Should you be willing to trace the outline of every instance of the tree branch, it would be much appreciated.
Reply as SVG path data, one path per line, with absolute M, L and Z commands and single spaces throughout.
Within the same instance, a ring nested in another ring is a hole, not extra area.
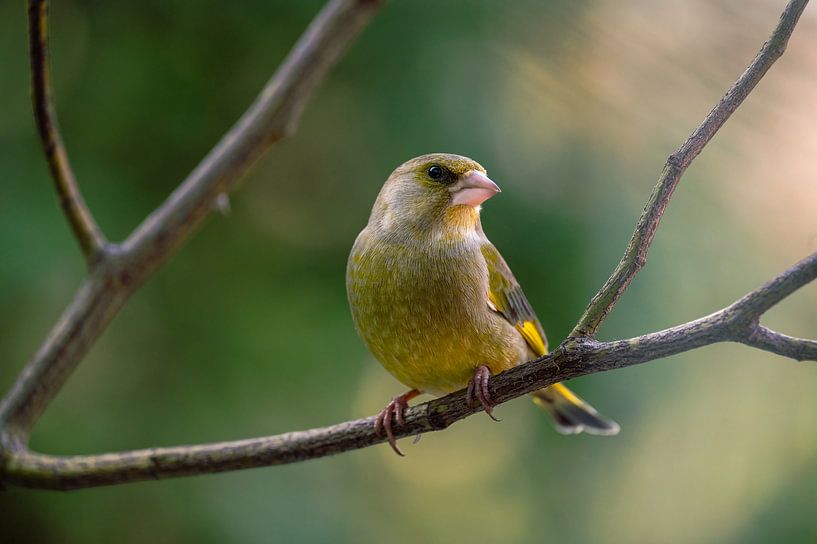
M 798 263 L 763 286 L 748 294 L 724 310 L 733 316 L 732 321 L 743 333 L 737 340 L 747 345 L 799 361 L 806 360 L 817 360 L 817 341 L 797 338 L 779 333 L 759 324 L 759 317 L 801 287 L 817 278 L 817 252 Z
M 365 447 L 385 440 L 374 433 L 374 417 L 321 428 L 268 437 L 200 445 L 159 448 L 96 455 L 56 456 L 31 452 L 26 445 L 29 429 L 70 373 L 130 295 L 209 214 L 216 196 L 231 188 L 268 145 L 289 133 L 302 111 L 307 96 L 374 11 L 370 1 L 332 0 L 311 26 L 253 106 L 175 192 L 131 236 L 123 246 L 104 246 L 104 258 L 94 267 L 70 307 L 0 405 L 0 482 L 36 488 L 71 489 L 290 463 Z M 817 277 L 817 252 L 728 307 L 698 320 L 630 339 L 599 343 L 592 337 L 643 263 L 664 209 L 684 170 L 745 98 L 782 51 L 807 1 L 792 0 L 784 11 L 779 25 L 753 62 L 685 144 L 669 158 L 619 266 L 592 301 L 570 337 L 551 354 L 493 377 L 489 385 L 492 400 L 501 403 L 557 382 L 588 374 L 630 366 L 720 342 L 739 342 L 799 360 L 817 360 L 817 342 L 783 335 L 758 324 L 765 311 Z M 410 408 L 396 434 L 401 437 L 443 429 L 480 409 L 467 406 L 462 391 Z
M 374 416 L 325 427 L 266 437 L 198 445 L 147 449 L 97 455 L 55 456 L 36 453 L 23 449 L 12 452 L 6 462 L 6 473 L 1 481 L 25 487 L 67 490 L 130 482 L 210 473 L 292 463 L 366 447 L 385 441 L 374 432 Z M 631 366 L 715 343 L 731 341 L 755 345 L 755 339 L 769 330 L 757 324 L 767 305 L 742 303 L 748 299 L 762 301 L 778 300 L 817 278 L 817 252 L 734 304 L 704 318 L 661 331 L 625 340 L 601 342 L 585 338 L 570 339 L 551 354 L 495 376 L 489 382 L 491 397 L 499 404 L 555 383 L 584 375 Z M 396 429 L 396 436 L 403 437 L 441 430 L 482 409 L 467 406 L 463 390 L 411 408 L 406 412 L 405 423 Z M 786 337 L 786 346 L 780 350 L 773 346 L 769 351 L 803 360 L 817 360 L 817 342 Z
M 777 26 L 749 66 L 731 87 L 682 146 L 668 158 L 662 173 L 648 201 L 620 262 L 612 274 L 592 299 L 570 336 L 595 337 L 598 329 L 641 268 L 645 265 L 649 248 L 664 212 L 682 176 L 686 169 L 745 99 L 774 63 L 784 53 L 789 39 L 806 5 L 809 0 L 792 0 L 787 4 Z
M 817 360 L 817 341 L 793 337 L 776 332 L 763 326 L 758 326 L 751 334 L 741 341 L 746 345 L 767 351 L 786 357 L 800 361 L 809 360 Z
M 313 21 L 251 107 L 168 199 L 139 226 L 123 245 L 108 244 L 102 250 L 91 273 L 31 361 L 25 367 L 7 395 L 0 402 L 0 450 L 4 442 L 18 446 L 27 442 L 31 428 L 87 352 L 134 291 L 165 261 L 212 211 L 216 197 L 236 187 L 237 182 L 272 145 L 294 131 L 309 97 L 377 10 L 381 2 L 373 0 L 330 0 Z M 45 0 L 32 0 L 32 55 L 45 51 Z M 67 171 L 67 161 L 47 108 L 45 108 L 46 132 L 57 147 L 46 145 L 46 155 L 56 157 L 54 164 L 61 176 Z M 45 63 L 32 61 L 36 82 L 38 70 Z
M 59 131 L 50 82 L 48 44 L 48 8 L 46 0 L 30 0 L 28 10 L 30 59 L 31 63 L 32 98 L 35 119 L 39 135 L 63 211 L 89 265 L 107 243 L 104 236 L 95 221 L 80 192 L 74 175 Z
M 331 0 L 317 16 L 250 108 L 174 192 L 132 234 L 124 244 L 130 267 L 135 273 L 134 280 L 139 283 L 165 261 L 214 208 L 218 196 L 233 189 L 253 164 L 270 146 L 294 132 L 308 100 L 315 89 L 368 22 L 381 2 L 374 0 Z

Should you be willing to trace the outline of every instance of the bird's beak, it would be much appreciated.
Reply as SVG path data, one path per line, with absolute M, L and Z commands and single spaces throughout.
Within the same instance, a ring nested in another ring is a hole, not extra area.
M 475 207 L 481 205 L 482 203 L 501 191 L 499 187 L 489 178 L 484 174 L 476 170 L 472 170 L 463 175 L 461 179 L 451 186 L 453 205 L 467 205 Z

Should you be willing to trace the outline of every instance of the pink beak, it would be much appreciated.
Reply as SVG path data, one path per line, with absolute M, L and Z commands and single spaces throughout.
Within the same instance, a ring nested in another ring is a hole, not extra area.
M 466 205 L 476 207 L 482 204 L 482 203 L 501 191 L 499 187 L 489 178 L 484 174 L 475 170 L 466 173 L 460 181 L 451 186 L 451 190 L 453 194 L 452 201 L 452 205 Z

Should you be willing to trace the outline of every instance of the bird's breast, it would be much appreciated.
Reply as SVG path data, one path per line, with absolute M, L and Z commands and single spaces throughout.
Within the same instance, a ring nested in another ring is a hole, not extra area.
M 478 238 L 428 243 L 382 239 L 370 236 L 364 231 L 351 252 L 347 274 L 347 286 L 352 313 L 358 331 L 375 357 L 396 377 L 408 386 L 433 393 L 442 393 L 462 388 L 479 364 L 486 364 L 498 371 L 518 363 L 520 349 L 519 336 L 513 328 L 487 307 L 488 274 Z

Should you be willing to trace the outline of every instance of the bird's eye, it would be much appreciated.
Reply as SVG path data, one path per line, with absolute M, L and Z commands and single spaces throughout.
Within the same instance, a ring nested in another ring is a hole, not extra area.
M 439 180 L 443 177 L 444 173 L 443 168 L 437 165 L 433 165 L 429 167 L 427 172 L 428 176 L 433 180 Z

